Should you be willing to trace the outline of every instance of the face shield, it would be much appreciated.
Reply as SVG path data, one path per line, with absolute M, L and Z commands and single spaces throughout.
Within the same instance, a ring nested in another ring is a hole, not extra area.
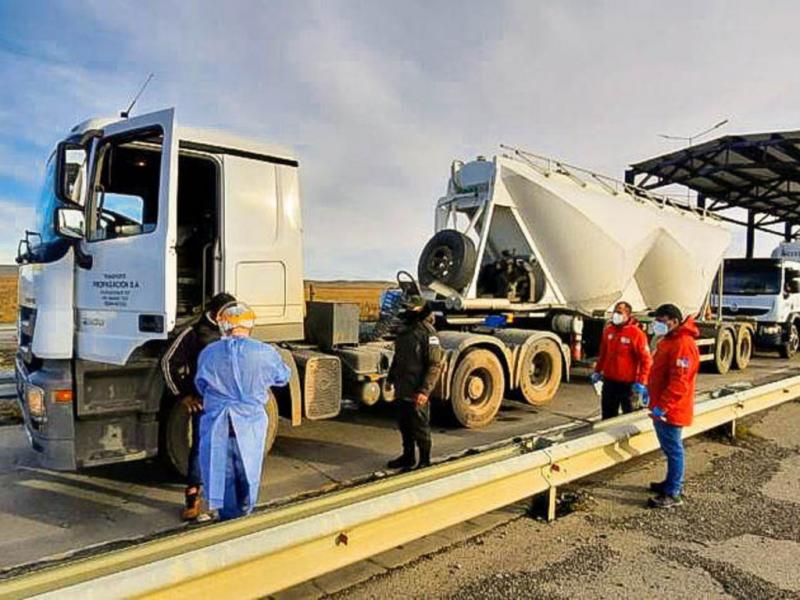
M 255 324 L 255 313 L 246 303 L 240 302 L 233 302 L 222 307 L 216 318 L 218 326 L 222 335 L 225 336 L 236 334 L 249 335 Z

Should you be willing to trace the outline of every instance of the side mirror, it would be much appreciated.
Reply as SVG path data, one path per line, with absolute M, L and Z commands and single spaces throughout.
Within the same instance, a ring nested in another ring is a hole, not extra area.
M 65 202 L 80 203 L 86 174 L 85 169 L 87 154 L 85 147 L 72 142 L 63 142 L 58 145 L 56 155 L 56 168 L 55 189 L 56 197 Z
M 59 207 L 56 211 L 56 216 L 55 229 L 58 234 L 66 238 L 75 239 L 82 239 L 85 234 L 85 222 L 83 210 L 78 208 L 64 207 Z
M 800 293 L 800 279 L 795 278 L 787 281 L 785 289 L 786 295 Z

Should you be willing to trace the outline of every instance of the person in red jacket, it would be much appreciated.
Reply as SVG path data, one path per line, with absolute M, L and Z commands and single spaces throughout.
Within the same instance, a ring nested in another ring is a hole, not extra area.
M 654 353 L 654 360 L 649 379 L 650 409 L 660 446 L 667 459 L 667 475 L 664 481 L 650 484 L 651 490 L 657 493 L 656 497 L 649 500 L 649 506 L 656 508 L 670 508 L 681 505 L 683 501 L 681 494 L 684 474 L 684 448 L 681 435 L 683 427 L 692 425 L 696 377 L 699 369 L 699 353 L 695 340 L 700 333 L 692 317 L 684 319 L 679 308 L 671 304 L 664 304 L 655 311 L 654 334 L 661 337 Z
M 646 335 L 637 322 L 631 315 L 632 308 L 629 303 L 622 301 L 615 305 L 611 321 L 603 331 L 598 359 L 591 380 L 593 385 L 603 380 L 601 396 L 602 419 L 608 419 L 619 415 L 620 407 L 626 415 L 634 410 L 633 395 L 646 399 L 647 393 L 646 385 L 652 363 Z

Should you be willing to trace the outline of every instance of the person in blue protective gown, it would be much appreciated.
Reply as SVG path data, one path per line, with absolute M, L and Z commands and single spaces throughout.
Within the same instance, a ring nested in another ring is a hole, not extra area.
M 200 423 L 200 464 L 209 510 L 217 512 L 221 521 L 249 514 L 257 501 L 268 423 L 265 405 L 270 387 L 287 385 L 291 375 L 290 369 L 272 346 L 249 337 L 255 321 L 255 314 L 246 304 L 236 302 L 225 307 L 219 312 L 218 321 L 223 337 L 205 348 L 199 356 L 195 384 L 204 400 L 204 411 Z

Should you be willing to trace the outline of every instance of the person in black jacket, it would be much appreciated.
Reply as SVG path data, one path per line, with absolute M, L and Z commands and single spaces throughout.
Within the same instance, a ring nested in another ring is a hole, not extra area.
M 200 418 L 203 408 L 202 399 L 194 383 L 198 358 L 202 350 L 211 343 L 220 339 L 221 335 L 216 318 L 223 307 L 237 300 L 231 295 L 223 292 L 216 295 L 210 300 L 206 311 L 201 317 L 181 331 L 170 346 L 161 361 L 164 378 L 169 391 L 176 397 L 191 415 L 192 430 L 185 495 L 186 504 L 181 514 L 182 520 L 195 520 L 201 515 L 201 499 L 202 479 L 199 460 L 199 444 Z
M 443 366 L 444 356 L 436 331 L 433 326 L 433 316 L 430 308 L 424 299 L 414 295 L 407 302 L 403 317 L 405 322 L 395 341 L 394 356 L 388 376 L 389 381 L 394 387 L 398 400 L 398 424 L 402 439 L 403 451 L 402 455 L 388 463 L 387 467 L 408 470 L 414 467 L 421 468 L 430 465 L 431 448 L 430 411 L 429 397 L 437 382 Z M 419 463 L 416 463 L 415 443 L 419 450 Z

